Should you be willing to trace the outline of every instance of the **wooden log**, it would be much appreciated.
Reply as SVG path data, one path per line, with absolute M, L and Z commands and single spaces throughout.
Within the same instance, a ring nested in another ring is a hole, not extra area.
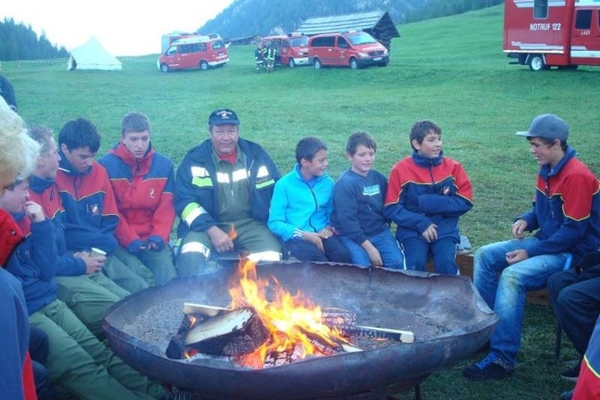
M 357 325 L 344 325 L 335 327 L 345 335 L 362 337 L 376 339 L 384 339 L 406 343 L 414 343 L 414 333 L 410 331 L 392 329 Z
M 184 302 L 182 309 L 183 314 L 200 314 L 209 317 L 213 317 L 223 313 L 231 311 L 231 310 L 227 308 L 193 303 L 188 302 Z
M 249 308 L 241 308 L 231 311 L 225 312 L 209 319 L 192 327 L 185 338 L 184 344 L 201 352 L 209 354 L 216 354 L 232 356 L 252 352 L 262 344 L 267 339 L 269 332 L 253 309 Z
M 322 323 L 328 326 L 349 325 L 353 325 L 357 323 L 357 316 L 356 314 L 344 309 L 335 307 L 331 307 L 327 308 L 322 308 L 322 315 L 321 319 Z

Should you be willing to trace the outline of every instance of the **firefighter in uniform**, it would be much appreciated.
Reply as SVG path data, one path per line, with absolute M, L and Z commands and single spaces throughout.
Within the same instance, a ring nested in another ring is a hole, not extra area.
M 208 122 L 210 138 L 187 152 L 176 173 L 175 207 L 180 219 L 178 230 L 179 251 L 177 265 L 180 277 L 207 273 L 207 261 L 212 257 L 218 259 L 218 254 L 236 251 L 246 256 L 253 261 L 278 261 L 282 259 L 282 251 L 279 241 L 266 227 L 271 198 L 275 183 L 281 177 L 274 162 L 262 147 L 255 143 L 239 138 L 239 120 L 235 112 L 229 109 L 219 109 L 210 114 Z

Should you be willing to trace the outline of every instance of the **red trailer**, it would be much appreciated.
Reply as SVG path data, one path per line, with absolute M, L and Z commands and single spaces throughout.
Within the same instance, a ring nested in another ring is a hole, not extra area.
M 512 64 L 528 65 L 532 71 L 544 70 L 556 66 L 560 69 L 575 69 L 580 65 L 600 65 L 600 0 L 505 0 L 504 30 L 504 51 L 508 57 L 516 59 Z

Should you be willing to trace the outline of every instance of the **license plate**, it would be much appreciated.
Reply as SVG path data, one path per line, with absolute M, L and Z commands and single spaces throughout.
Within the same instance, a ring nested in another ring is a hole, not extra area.
M 373 61 L 381 61 L 382 59 L 382 57 L 377 57 L 373 58 Z

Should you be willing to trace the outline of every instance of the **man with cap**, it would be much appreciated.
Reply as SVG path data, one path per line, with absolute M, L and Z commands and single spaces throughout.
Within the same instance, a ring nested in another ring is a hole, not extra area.
M 235 251 L 243 254 L 253 261 L 279 261 L 283 257 L 279 242 L 266 226 L 274 186 L 280 175 L 274 162 L 260 145 L 239 137 L 239 118 L 233 110 L 224 108 L 211 112 L 208 121 L 209 139 L 189 150 L 178 167 L 174 200 L 176 211 L 180 218 L 178 229 L 179 252 L 177 266 L 180 277 L 207 273 L 206 261 L 219 254 Z
M 516 133 L 526 137 L 530 145 L 530 151 L 540 166 L 532 209 L 517 217 L 511 227 L 514 239 L 482 246 L 475 254 L 473 280 L 481 296 L 500 318 L 490 341 L 490 352 L 484 359 L 465 368 L 463 372 L 466 377 L 473 380 L 502 379 L 514 373 L 523 321 L 526 291 L 545 289 L 548 277 L 568 266 L 577 265 L 582 256 L 597 249 L 600 244 L 600 189 L 598 179 L 576 156 L 576 151 L 567 144 L 569 128 L 565 121 L 553 114 L 543 114 L 534 118 L 528 131 Z M 524 231 L 535 231 L 534 235 L 525 238 Z

